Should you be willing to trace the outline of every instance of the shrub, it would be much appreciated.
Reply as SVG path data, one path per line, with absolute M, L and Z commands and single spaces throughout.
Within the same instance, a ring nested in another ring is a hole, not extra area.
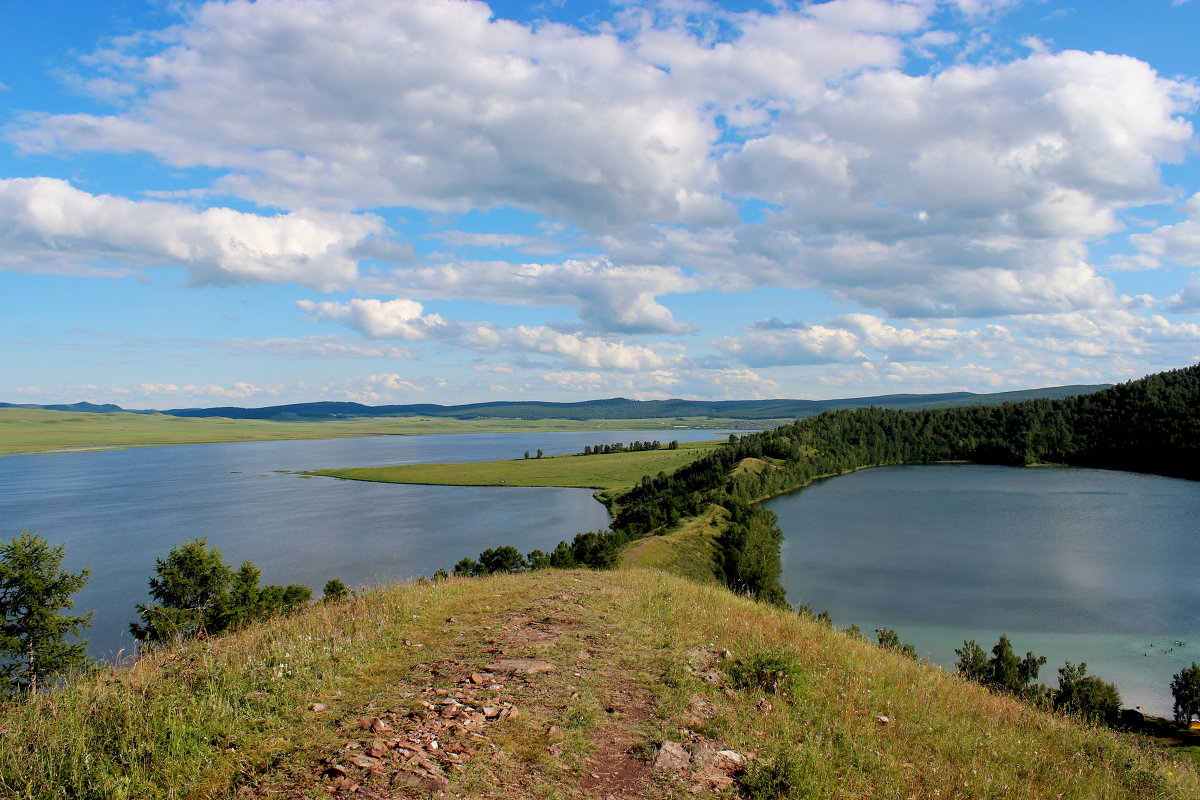
M 730 681 L 738 688 L 756 688 L 774 694 L 796 696 L 802 691 L 805 670 L 794 651 L 784 647 L 765 647 L 744 657 L 733 660 L 727 670 Z

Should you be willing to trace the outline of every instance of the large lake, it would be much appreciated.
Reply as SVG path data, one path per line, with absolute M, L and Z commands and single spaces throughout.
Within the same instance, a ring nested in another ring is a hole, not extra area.
M 974 639 L 989 650 L 1001 633 L 1007 633 L 1020 654 L 1028 650 L 1049 657 L 1039 680 L 1055 686 L 1062 661 L 1088 662 L 1090 672 L 1118 685 L 1125 705 L 1142 705 L 1159 715 L 1171 715 L 1170 676 L 1200 657 L 1200 483 L 1124 472 L 1060 468 L 1027 469 L 971 465 L 931 465 L 872 469 L 823 481 L 769 502 L 785 534 L 782 581 L 793 604 L 808 602 L 817 610 L 828 609 L 839 627 L 856 623 L 868 633 L 879 627 L 893 627 L 925 657 L 951 669 L 963 639 Z
M 411 463 L 500 460 L 542 449 L 548 455 L 578 452 L 586 445 L 657 438 L 685 441 L 713 438 L 712 431 L 668 430 L 400 436 L 308 441 L 192 445 L 0 457 L 0 540 L 26 530 L 42 533 L 53 545 L 66 545 L 68 569 L 92 568 L 89 584 L 75 596 L 77 611 L 95 611 L 95 622 L 87 634 L 94 656 L 107 657 L 133 644 L 127 630 L 137 602 L 149 602 L 148 583 L 157 559 L 183 541 L 205 537 L 233 568 L 248 558 L 262 568 L 264 583 L 303 583 L 319 595 L 326 580 L 336 577 L 352 587 L 426 576 L 490 547 L 511 543 L 523 551 L 549 549 L 580 531 L 606 529 L 610 517 L 589 490 L 412 486 L 302 477 L 277 471 Z

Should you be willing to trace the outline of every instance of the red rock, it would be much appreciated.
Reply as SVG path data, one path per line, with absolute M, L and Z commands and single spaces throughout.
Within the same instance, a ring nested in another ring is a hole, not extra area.
M 660 747 L 655 759 L 654 768 L 663 770 L 678 771 L 686 769 L 691 760 L 691 756 L 681 744 L 675 742 L 665 741 Z

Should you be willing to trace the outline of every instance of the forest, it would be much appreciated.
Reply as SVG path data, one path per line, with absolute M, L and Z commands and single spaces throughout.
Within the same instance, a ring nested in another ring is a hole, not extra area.
M 600 567 L 612 562 L 616 550 L 632 540 L 665 533 L 715 503 L 730 512 L 730 522 L 720 541 L 719 575 L 729 587 L 770 602 L 783 603 L 783 589 L 778 585 L 780 533 L 772 513 L 758 505 L 760 500 L 800 488 L 815 479 L 873 466 L 959 461 L 1006 465 L 1056 464 L 1151 473 L 1200 480 L 1200 365 L 1149 376 L 1090 394 L 1054 399 L 1036 399 L 987 407 L 959 407 L 910 411 L 876 408 L 830 411 L 767 431 L 736 437 L 673 473 L 650 476 L 616 499 L 617 512 L 610 531 L 577 536 L 578 548 L 560 544 L 560 557 L 570 550 L 578 562 Z

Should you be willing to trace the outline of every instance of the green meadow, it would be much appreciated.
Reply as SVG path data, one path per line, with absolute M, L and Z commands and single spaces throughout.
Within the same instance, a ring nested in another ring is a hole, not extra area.
M 520 454 L 512 460 L 466 463 L 431 463 L 369 468 L 352 468 L 315 471 L 307 474 L 353 480 L 411 484 L 471 486 L 565 487 L 601 489 L 615 489 L 633 486 L 644 476 L 676 470 L 723 442 L 718 440 L 691 442 L 681 442 L 676 450 L 659 450 L 592 455 L 567 455 L 525 459 Z

